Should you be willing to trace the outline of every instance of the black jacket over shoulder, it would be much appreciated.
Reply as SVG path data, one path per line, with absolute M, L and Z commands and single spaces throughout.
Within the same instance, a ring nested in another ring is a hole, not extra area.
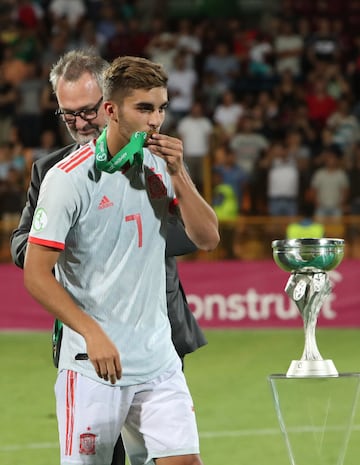
M 166 287 L 168 314 L 171 325 L 173 343 L 180 357 L 192 352 L 207 343 L 203 333 L 191 311 L 188 305 L 185 294 L 179 279 L 177 265 L 175 257 L 181 255 L 195 251 L 196 247 L 188 238 L 180 221 L 174 222 L 169 220 L 166 250 Z M 72 144 L 38 160 L 33 164 L 30 183 L 27 195 L 27 201 L 22 213 L 18 228 L 13 231 L 11 238 L 11 252 L 14 263 L 23 269 L 26 247 L 29 233 L 38 198 L 41 183 L 50 168 L 77 148 L 77 144 Z

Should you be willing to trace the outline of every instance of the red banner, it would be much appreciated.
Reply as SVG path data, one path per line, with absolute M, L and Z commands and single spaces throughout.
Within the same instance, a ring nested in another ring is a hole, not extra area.
M 302 326 L 302 320 L 296 306 L 289 298 L 284 290 L 290 274 L 278 268 L 274 261 L 260 261 L 188 262 L 179 262 L 179 269 L 180 276 L 190 305 L 202 328 L 268 328 L 297 327 Z M 332 292 L 325 302 L 320 312 L 317 326 L 328 327 L 355 327 L 360 326 L 360 262 L 356 260 L 344 260 L 336 269 L 329 272 L 329 277 L 332 284 Z
M 302 327 L 302 319 L 294 303 L 290 301 L 284 289 L 290 274 L 280 270 L 273 261 L 179 262 L 179 273 L 191 307 L 202 328 L 263 328 Z M 50 329 L 54 319 L 31 298 L 24 288 L 22 271 L 11 264 L 2 264 L 0 268 L 0 293 L 1 297 L 0 314 L 0 329 Z M 337 269 L 328 273 L 333 287 L 332 292 L 320 311 L 318 327 L 360 327 L 360 262 L 356 260 L 344 260 Z

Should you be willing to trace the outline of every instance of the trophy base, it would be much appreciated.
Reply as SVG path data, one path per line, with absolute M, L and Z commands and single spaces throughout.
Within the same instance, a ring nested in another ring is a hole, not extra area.
M 339 374 L 332 360 L 293 360 L 286 374 L 286 377 L 337 377 Z

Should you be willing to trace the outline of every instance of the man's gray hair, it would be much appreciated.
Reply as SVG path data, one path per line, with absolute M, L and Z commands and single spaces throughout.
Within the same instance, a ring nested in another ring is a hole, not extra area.
M 84 73 L 89 73 L 94 77 L 98 84 L 100 89 L 102 90 L 103 82 L 103 77 L 104 71 L 111 65 L 101 57 L 94 50 L 90 49 L 82 49 L 70 51 L 63 55 L 53 66 L 50 72 L 49 80 L 55 93 L 56 93 L 58 82 L 61 77 L 67 81 L 74 82 L 78 80 Z

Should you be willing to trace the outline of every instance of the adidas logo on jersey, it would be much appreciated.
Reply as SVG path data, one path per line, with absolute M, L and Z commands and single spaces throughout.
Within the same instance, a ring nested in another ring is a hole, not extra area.
M 104 209 L 110 207 L 114 205 L 113 202 L 110 201 L 108 197 L 104 195 L 101 200 L 98 206 L 98 209 Z

